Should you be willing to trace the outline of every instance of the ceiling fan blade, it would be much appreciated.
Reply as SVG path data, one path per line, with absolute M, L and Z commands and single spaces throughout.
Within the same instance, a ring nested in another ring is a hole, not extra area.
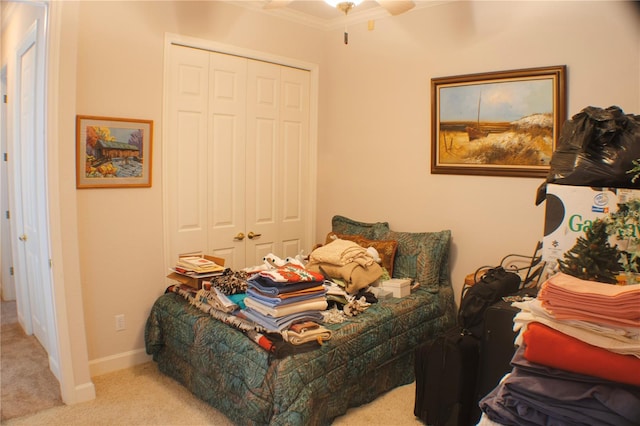
M 403 13 L 415 7 L 415 3 L 410 0 L 377 0 L 378 4 L 385 9 L 392 15 L 398 15 Z
M 286 6 L 292 2 L 292 0 L 268 0 L 263 7 L 265 9 L 274 9 L 281 8 Z

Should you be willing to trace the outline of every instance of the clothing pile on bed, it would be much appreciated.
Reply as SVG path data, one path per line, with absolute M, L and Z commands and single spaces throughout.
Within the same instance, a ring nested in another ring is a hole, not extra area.
M 323 318 L 321 312 L 327 309 L 326 291 L 323 285 L 324 279 L 322 275 L 308 270 L 299 264 L 289 263 L 274 269 L 261 271 L 252 276 L 248 281 L 247 297 L 245 299 L 246 308 L 242 311 L 245 316 L 271 332 L 286 332 L 292 324 L 304 322 L 320 322 Z M 310 333 L 309 338 L 314 339 L 314 333 Z M 298 339 L 303 336 L 294 336 Z
M 359 291 L 368 287 L 379 279 L 383 273 L 382 267 L 376 261 L 377 253 L 372 247 L 366 248 L 352 241 L 337 238 L 329 243 L 317 248 L 311 252 L 306 268 L 319 273 L 343 285 L 346 292 L 350 294 L 355 294 Z
M 202 288 L 197 289 L 184 285 L 169 286 L 166 291 L 179 294 L 189 301 L 192 305 L 216 319 L 240 330 L 261 347 L 273 354 L 278 358 L 287 354 L 303 352 L 318 346 L 332 337 L 332 331 L 319 324 L 323 319 L 321 312 L 327 309 L 326 289 L 323 285 L 324 280 L 322 275 L 305 269 L 303 264 L 299 260 L 290 258 L 283 260 L 270 253 L 264 260 L 264 264 L 252 272 L 245 271 L 227 272 L 221 277 L 216 277 L 209 282 L 204 282 Z
M 320 323 L 332 324 L 344 321 L 346 316 L 356 316 L 378 300 L 371 294 L 361 298 L 367 288 L 382 276 L 383 271 L 377 251 L 373 247 L 365 248 L 355 242 L 337 238 L 329 243 L 314 250 L 306 264 L 298 257 L 282 259 L 270 252 L 264 259 L 262 264 L 236 272 L 250 278 L 236 279 L 236 275 L 225 274 L 224 280 L 219 282 L 219 278 L 212 279 L 209 285 L 197 291 L 184 286 L 172 286 L 167 290 L 180 294 L 201 310 L 220 320 L 241 330 L 262 347 L 270 351 L 282 346 L 280 340 L 301 350 L 331 339 L 332 332 Z M 342 300 L 343 309 L 339 312 L 335 309 L 327 310 L 329 296 L 333 301 Z
M 542 286 L 537 298 L 512 304 L 522 310 L 514 317 L 514 330 L 519 331 L 516 341 L 517 349 L 512 361 L 513 370 L 505 376 L 497 387 L 479 402 L 484 415 L 495 423 L 507 425 L 591 424 L 620 426 L 640 425 L 640 285 L 620 286 L 582 280 L 563 273 L 558 273 L 547 280 Z

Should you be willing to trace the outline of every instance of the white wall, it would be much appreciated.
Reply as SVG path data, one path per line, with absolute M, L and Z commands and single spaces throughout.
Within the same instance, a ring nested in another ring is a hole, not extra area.
M 165 32 L 213 41 L 311 63 L 321 63 L 323 32 L 219 2 L 111 2 L 93 1 L 81 3 L 78 30 L 77 114 L 148 119 L 154 120 L 153 163 L 153 184 L 152 188 L 86 189 L 77 191 L 83 297 L 86 315 L 87 341 L 92 374 L 97 374 L 146 359 L 143 339 L 145 322 L 154 301 L 166 288 L 163 245 L 162 188 L 162 159 L 163 53 Z M 125 314 L 126 330 L 116 332 L 114 316 Z M 69 167 L 75 167 L 69 158 Z
M 640 38 L 637 12 L 624 2 L 452 2 L 377 21 L 374 32 L 366 31 L 366 24 L 349 26 L 350 45 L 342 45 L 342 30 L 323 32 L 219 2 L 125 2 L 95 1 L 75 3 L 69 18 L 77 19 L 62 38 L 62 59 L 78 65 L 68 72 L 78 81 L 73 89 L 60 92 L 60 167 L 61 209 L 78 207 L 69 217 L 62 215 L 63 232 L 77 216 L 81 287 L 91 372 L 96 374 L 144 360 L 143 329 L 151 304 L 165 289 L 162 246 L 162 97 L 163 39 L 166 31 L 320 64 L 320 76 L 318 239 L 329 231 L 331 215 L 340 214 L 362 220 L 388 220 L 397 231 L 453 230 L 452 268 L 454 284 L 458 290 L 464 276 L 481 264 L 494 263 L 507 252 L 530 252 L 543 231 L 543 206 L 534 206 L 535 192 L 542 179 L 430 175 L 430 130 L 429 84 L 432 77 L 563 64 L 568 65 L 569 111 L 571 115 L 588 105 L 619 105 L 627 112 L 640 113 Z M 76 114 L 142 118 L 154 120 L 153 188 L 75 190 L 73 120 Z M 125 314 L 127 330 L 115 332 L 114 315 Z M 73 289 L 66 299 L 73 302 L 80 294 Z M 70 336 L 72 340 L 85 331 L 78 326 Z M 64 263 L 77 262 L 72 250 Z
M 618 105 L 627 113 L 640 114 L 640 10 L 625 2 L 503 2 L 476 1 L 446 3 L 376 22 L 374 31 L 368 31 L 365 24 L 349 27 L 350 41 L 348 46 L 341 44 L 339 29 L 328 40 L 327 77 L 322 84 L 319 160 L 318 234 L 328 232 L 332 215 L 339 214 L 365 221 L 388 220 L 393 230 L 418 231 L 452 230 L 452 277 L 458 298 L 465 276 L 480 266 L 495 264 L 508 253 L 532 254 L 535 243 L 543 237 L 544 205 L 535 206 L 536 190 L 545 179 L 478 176 L 430 175 L 431 138 L 430 79 L 436 77 L 567 64 L 568 110 L 570 117 L 588 105 L 604 107 Z

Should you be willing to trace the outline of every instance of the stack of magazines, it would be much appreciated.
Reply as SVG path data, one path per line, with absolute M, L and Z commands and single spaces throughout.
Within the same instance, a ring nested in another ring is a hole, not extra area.
M 213 261 L 202 256 L 185 256 L 179 257 L 178 261 L 174 269 L 174 271 L 181 274 L 199 278 L 220 275 L 225 269 L 223 266 L 219 265 Z

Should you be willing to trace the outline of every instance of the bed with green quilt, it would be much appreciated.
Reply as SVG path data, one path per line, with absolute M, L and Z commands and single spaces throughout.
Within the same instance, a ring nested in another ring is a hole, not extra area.
M 146 350 L 157 363 L 160 371 L 181 383 L 198 397 L 223 413 L 237 425 L 326 425 L 349 409 L 369 402 L 393 388 L 414 381 L 414 349 L 455 325 L 455 305 L 449 270 L 450 231 L 415 233 L 391 231 L 386 222 L 362 223 L 337 215 L 332 220 L 333 232 L 361 236 L 373 240 L 398 241 L 393 277 L 412 277 L 421 285 L 406 297 L 385 299 L 371 305 L 366 311 L 339 324 L 322 324 L 333 332 L 331 339 L 315 349 L 275 358 L 239 330 L 213 318 L 190 304 L 179 294 L 168 292 L 157 299 L 150 312 L 145 329 Z

